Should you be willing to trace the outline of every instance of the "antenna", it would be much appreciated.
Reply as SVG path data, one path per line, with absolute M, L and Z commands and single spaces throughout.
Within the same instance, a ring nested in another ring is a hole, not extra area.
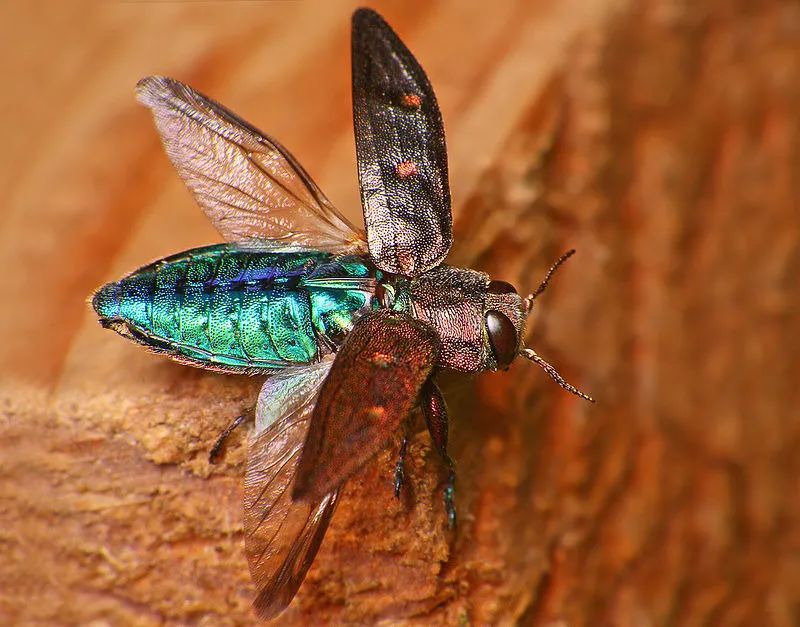
M 570 249 L 559 257 L 557 261 L 553 264 L 538 287 L 530 294 L 524 300 L 526 311 L 529 313 L 536 298 L 542 294 L 548 286 L 549 282 L 556 271 L 565 261 L 575 254 L 576 250 L 574 249 Z
M 539 365 L 560 387 L 590 402 L 595 403 L 595 400 L 590 396 L 582 392 L 564 380 L 554 367 L 546 361 L 531 348 L 523 348 L 520 352 L 523 356 Z
M 592 397 L 580 391 L 572 385 L 565 381 L 555 368 L 540 356 L 532 348 L 523 348 L 520 352 L 520 354 L 537 364 L 562 388 L 584 399 L 594 403 L 595 401 Z M 557 269 L 568 259 L 576 253 L 575 249 L 571 249 L 560 256 L 551 267 L 538 287 L 529 295 L 524 300 L 524 306 L 526 313 L 530 313 L 534 300 L 544 292 Z

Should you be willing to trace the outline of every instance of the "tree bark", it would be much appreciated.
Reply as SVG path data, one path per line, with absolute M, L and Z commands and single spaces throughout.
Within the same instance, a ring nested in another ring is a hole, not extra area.
M 450 258 L 531 290 L 557 255 L 572 246 L 579 250 L 537 304 L 526 341 L 599 402 L 591 406 L 557 388 L 531 363 L 517 363 L 507 372 L 476 377 L 446 376 L 443 385 L 452 420 L 451 454 L 458 464 L 458 529 L 448 532 L 440 496 L 444 471 L 423 430 L 411 442 L 404 498 L 392 496 L 392 471 L 398 443 L 394 442 L 349 483 L 309 577 L 279 624 L 327 623 L 589 625 L 800 624 L 799 365 L 800 346 L 800 5 L 790 0 L 618 1 L 574 0 L 563 2 L 377 4 L 425 67 L 437 92 L 448 134 L 457 249 Z M 88 4 L 85 11 L 53 3 L 45 12 L 19 3 L 3 7 L 2 40 L 12 65 L 0 182 L 9 193 L 0 220 L 2 284 L 0 367 L 0 616 L 2 624 L 239 625 L 255 623 L 242 535 L 241 505 L 246 433 L 233 435 L 223 464 L 209 467 L 206 453 L 225 424 L 255 400 L 260 381 L 198 371 L 158 358 L 98 327 L 85 301 L 93 288 L 159 256 L 214 241 L 214 235 L 164 157 L 146 111 L 133 103 L 132 86 L 144 74 L 167 73 L 218 99 L 287 145 L 348 217 L 360 220 L 349 101 L 349 2 L 316 3 Z

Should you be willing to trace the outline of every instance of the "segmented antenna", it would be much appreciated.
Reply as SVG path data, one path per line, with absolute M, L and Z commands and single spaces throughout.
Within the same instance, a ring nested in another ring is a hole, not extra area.
M 595 400 L 590 396 L 580 391 L 572 385 L 565 381 L 555 368 L 540 356 L 532 348 L 523 348 L 520 352 L 520 354 L 539 365 L 560 387 L 590 402 L 595 403 Z M 559 257 L 546 274 L 544 278 L 536 289 L 524 299 L 524 305 L 527 313 L 529 313 L 536 298 L 544 292 L 557 269 L 576 252 L 575 249 L 570 249 Z
M 572 385 L 565 381 L 565 379 L 559 374 L 555 368 L 540 356 L 532 348 L 522 348 L 520 354 L 539 365 L 560 387 L 590 402 L 595 403 L 595 400 L 590 396 L 580 391 Z
M 575 249 L 571 249 L 560 256 L 551 267 L 538 287 L 529 295 L 524 300 L 528 313 L 532 307 L 534 300 L 544 292 L 557 269 L 568 259 L 576 253 Z

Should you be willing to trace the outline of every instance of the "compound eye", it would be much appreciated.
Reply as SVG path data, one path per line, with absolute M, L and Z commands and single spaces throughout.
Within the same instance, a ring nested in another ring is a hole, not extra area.
M 509 366 L 516 356 L 518 342 L 516 330 L 512 322 L 501 312 L 494 310 L 490 310 L 485 313 L 485 318 L 490 344 L 496 361 L 499 368 L 505 368 Z
M 517 292 L 513 285 L 505 281 L 499 280 L 491 280 L 488 286 L 488 292 L 494 294 L 516 294 Z

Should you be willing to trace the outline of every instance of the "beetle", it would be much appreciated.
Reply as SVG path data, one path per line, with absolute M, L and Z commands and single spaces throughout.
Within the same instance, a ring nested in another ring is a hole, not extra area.
M 101 325 L 158 353 L 193 366 L 227 373 L 269 374 L 256 403 L 245 478 L 244 519 L 246 555 L 258 593 L 253 605 L 261 618 L 275 617 L 291 602 L 319 548 L 346 480 L 387 444 L 418 404 L 421 408 L 434 445 L 449 469 L 444 498 L 449 525 L 455 526 L 455 467 L 447 453 L 448 421 L 444 399 L 435 381 L 439 369 L 473 372 L 503 370 L 519 355 L 538 363 L 562 388 L 591 401 L 522 341 L 528 315 L 556 269 L 574 250 L 559 258 L 537 290 L 523 299 L 512 286 L 478 271 L 442 264 L 452 244 L 451 204 L 443 123 L 433 90 L 421 66 L 385 21 L 371 9 L 357 9 L 352 18 L 352 80 L 355 141 L 365 232 L 352 225 L 331 204 L 303 168 L 283 146 L 224 107 L 177 80 L 151 76 L 137 83 L 137 99 L 150 109 L 168 157 L 226 243 L 190 250 L 156 261 L 98 289 L 91 300 Z M 394 477 L 395 495 L 402 490 L 407 439 L 403 439 Z M 225 438 L 245 417 L 238 417 L 220 437 L 209 458 L 215 459 Z

